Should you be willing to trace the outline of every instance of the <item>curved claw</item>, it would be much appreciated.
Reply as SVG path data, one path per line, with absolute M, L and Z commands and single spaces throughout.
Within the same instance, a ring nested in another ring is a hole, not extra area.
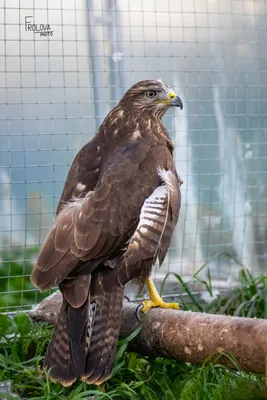
M 137 320 L 140 322 L 142 322 L 142 317 L 141 319 L 140 313 L 142 309 L 144 306 L 143 302 L 142 304 L 141 302 L 137 307 L 135 311 L 135 315 Z

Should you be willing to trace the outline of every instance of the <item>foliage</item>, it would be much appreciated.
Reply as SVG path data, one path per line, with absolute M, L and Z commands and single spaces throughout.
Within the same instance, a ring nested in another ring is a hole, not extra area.
M 160 292 L 162 293 L 169 275 L 173 275 L 177 280 L 182 290 L 178 298 L 184 310 L 188 310 L 216 314 L 232 315 L 234 316 L 254 318 L 262 318 L 267 319 L 267 277 L 263 274 L 257 278 L 253 277 L 249 270 L 244 268 L 240 269 L 238 283 L 236 287 L 223 291 L 215 296 L 213 294 L 212 281 L 210 271 L 207 267 L 209 263 L 205 263 L 193 276 L 192 280 L 190 282 L 186 283 L 180 275 L 170 272 L 166 275 L 162 283 Z M 196 283 L 201 283 L 210 296 L 210 301 L 206 302 L 200 302 L 198 297 L 193 293 L 192 286 Z M 207 270 L 207 279 L 200 279 L 199 274 L 205 267 Z M 183 293 L 187 294 L 189 301 L 185 302 Z M 232 260 L 234 258 L 226 253 Z M 222 253 L 215 255 L 215 257 L 222 254 Z
M 10 248 L 7 246 L 0 251 L 0 310 L 7 311 L 14 311 L 19 307 L 27 309 L 33 304 L 37 303 L 43 299 L 48 294 L 42 294 L 36 289 L 34 287 L 30 281 L 29 276 L 32 270 L 33 264 L 32 260 L 38 251 L 38 247 L 30 247 L 25 249 L 24 247 L 14 247 Z
M 219 364 L 220 356 L 216 365 L 209 365 L 205 363 L 201 366 L 160 358 L 155 359 L 140 356 L 135 353 L 129 353 L 125 351 L 129 340 L 120 341 L 112 378 L 107 382 L 99 387 L 78 382 L 69 388 L 63 388 L 60 384 L 56 384 L 49 381 L 47 371 L 42 377 L 39 371 L 46 346 L 51 336 L 52 328 L 44 323 L 34 324 L 26 314 L 20 312 L 14 319 L 2 314 L 0 318 L 0 382 L 12 381 L 12 388 L 14 393 L 18 393 L 21 399 L 37 399 L 41 400 L 71 399 L 75 400 L 86 399 L 172 400 L 180 399 L 185 400 L 197 399 L 201 400 L 218 399 L 226 400 L 243 399 L 267 399 L 267 394 L 264 388 L 264 376 L 246 373 L 239 370 L 233 371 Z M 14 399 L 15 394 L 7 394 L 1 393 L 8 399 Z M 136 331 L 132 337 L 140 332 Z

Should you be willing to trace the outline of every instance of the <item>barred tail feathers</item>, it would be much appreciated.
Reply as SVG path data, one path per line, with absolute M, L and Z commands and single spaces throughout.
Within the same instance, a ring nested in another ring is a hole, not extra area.
M 124 288 L 118 281 L 118 270 L 105 267 L 92 273 L 88 298 L 82 306 L 78 308 L 74 308 L 64 299 L 53 335 L 46 354 L 44 366 L 51 370 L 50 375 L 51 380 L 56 381 L 60 381 L 63 386 L 69 386 L 79 378 L 88 383 L 100 384 L 110 377 L 116 353 L 117 343 L 119 334 Z

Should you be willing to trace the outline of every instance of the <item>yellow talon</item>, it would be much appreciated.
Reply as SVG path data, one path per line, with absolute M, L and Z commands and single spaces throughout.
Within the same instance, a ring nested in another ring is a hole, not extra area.
M 142 312 L 146 312 L 151 309 L 149 308 L 159 307 L 167 309 L 174 309 L 178 310 L 179 308 L 179 304 L 177 303 L 171 302 L 173 303 L 168 303 L 164 302 L 162 298 L 160 296 L 153 282 L 151 277 L 149 277 L 146 283 L 147 283 L 149 294 L 150 299 L 149 300 L 145 300 L 142 302 L 143 306 L 141 310 Z
M 141 310 L 142 312 L 146 312 L 150 310 L 150 308 L 158 307 L 168 309 L 174 309 L 178 310 L 179 308 L 179 304 L 174 302 L 172 303 L 168 303 L 164 302 L 160 297 L 160 301 L 154 302 L 153 302 L 150 300 L 145 300 L 142 302 L 143 306 Z

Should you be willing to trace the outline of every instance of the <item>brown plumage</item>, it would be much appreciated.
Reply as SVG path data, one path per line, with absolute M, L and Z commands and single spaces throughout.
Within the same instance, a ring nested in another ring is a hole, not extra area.
M 51 379 L 58 380 L 65 386 L 72 384 L 77 378 L 89 383 L 100 384 L 110 376 L 115 355 L 119 329 L 124 287 L 132 279 L 146 280 L 157 257 L 161 265 L 166 254 L 178 217 L 180 206 L 180 183 L 173 161 L 173 145 L 161 118 L 171 105 L 182 107 L 182 103 L 178 96 L 160 81 L 143 81 L 136 84 L 128 90 L 120 102 L 106 117 L 94 139 L 83 147 L 74 159 L 58 206 L 54 225 L 47 237 L 31 275 L 32 283 L 43 291 L 58 284 L 63 296 L 63 303 L 58 322 L 46 353 L 45 366 L 51 369 Z

